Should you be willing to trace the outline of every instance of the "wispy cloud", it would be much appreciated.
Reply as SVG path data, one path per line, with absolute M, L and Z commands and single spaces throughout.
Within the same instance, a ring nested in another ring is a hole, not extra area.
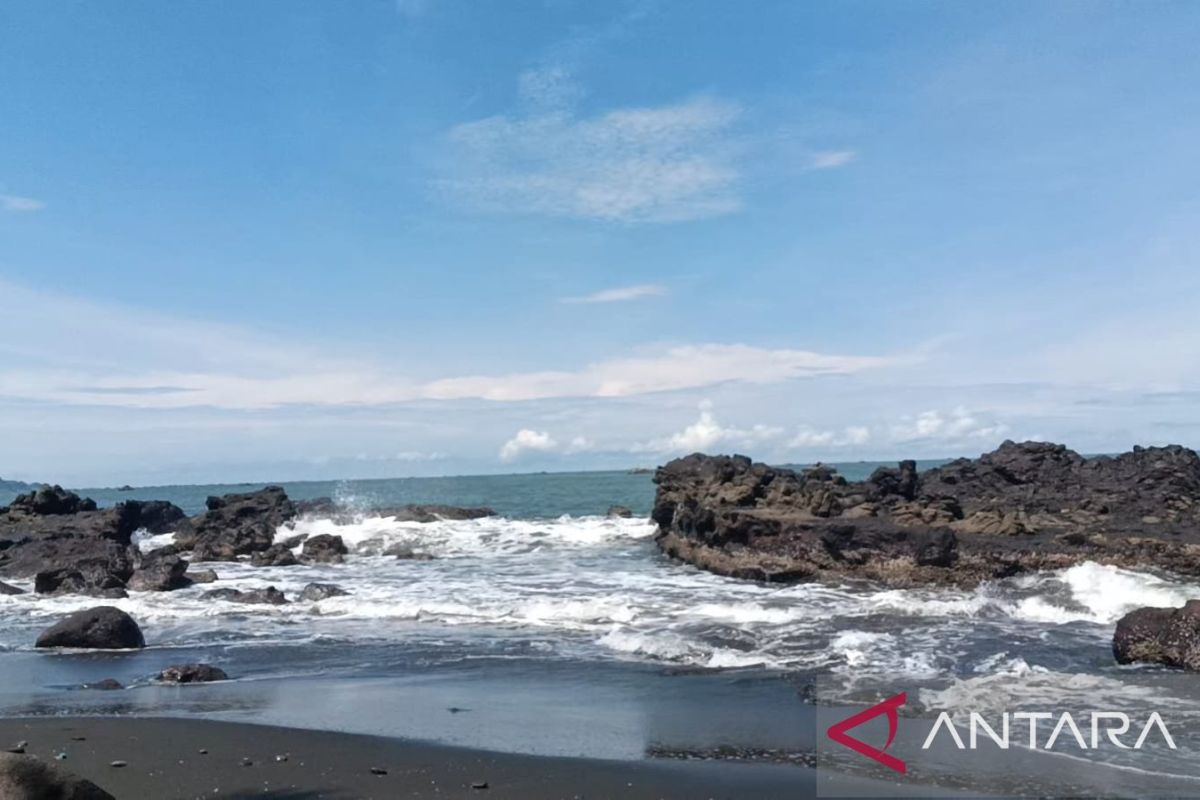
M 624 287 L 619 287 L 602 290 L 586 295 L 560 298 L 560 302 L 570 304 L 586 304 L 620 302 L 655 296 L 665 295 L 667 290 L 664 286 L 653 284 L 644 284 Z
M 816 170 L 832 169 L 848 165 L 857 159 L 857 152 L 853 150 L 832 150 L 813 153 L 810 158 L 809 167 Z
M 33 198 L 6 194 L 0 194 L 0 209 L 9 212 L 34 212 L 39 211 L 45 208 L 46 204 L 39 200 Z
M 892 436 L 895 441 L 902 443 L 928 439 L 949 440 L 949 441 L 974 439 L 983 440 L 998 440 L 1008 432 L 1008 426 L 998 421 L 982 418 L 978 413 L 969 411 L 963 407 L 958 407 L 947 413 L 937 410 L 929 410 L 904 420 L 892 428 Z
M 870 429 L 865 426 L 848 426 L 840 431 L 832 430 L 815 430 L 811 428 L 801 428 L 787 445 L 791 448 L 800 449 L 838 448 L 863 445 L 872 439 Z
M 474 207 L 490 211 L 634 223 L 683 221 L 731 213 L 741 208 L 733 128 L 741 112 L 737 104 L 714 97 L 697 97 L 664 106 L 621 108 L 591 116 L 580 116 L 572 108 L 583 92 L 562 66 L 550 66 L 523 73 L 518 84 L 522 107 L 516 114 L 495 116 L 458 125 L 449 132 L 451 173 L 438 182 L 444 192 Z
M 363 406 L 424 400 L 442 401 L 479 399 L 510 402 L 572 397 L 615 398 L 706 387 L 728 382 L 773 383 L 796 378 L 851 374 L 897 363 L 892 357 L 817 353 L 803 350 L 769 349 L 743 344 L 698 344 L 651 350 L 635 355 L 604 359 L 569 370 L 459 376 L 420 381 L 403 376 L 394 364 L 354 357 L 266 337 L 249 329 L 185 320 L 43 293 L 0 282 L 0 294 L 11 300 L 11 311 L 0 318 L 0 392 L 9 397 L 48 402 L 146 408 L 214 407 L 236 409 L 270 408 L 288 405 Z

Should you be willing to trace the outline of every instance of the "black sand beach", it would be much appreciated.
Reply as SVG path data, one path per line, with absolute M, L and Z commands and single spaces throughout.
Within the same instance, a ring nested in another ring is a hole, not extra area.
M 509 798 L 531 800 L 542 798 L 748 798 L 797 798 L 815 793 L 816 771 L 795 766 L 706 762 L 629 762 L 513 755 L 377 737 L 199 720 L 112 718 L 26 718 L 0 720 L 0 744 L 7 748 L 20 741 L 29 742 L 25 751 L 87 778 L 119 798 L 143 800 L 210 797 L 260 797 L 295 800 L 303 798 Z M 111 766 L 114 761 L 127 762 L 123 767 Z M 66 760 L 54 760 L 65 751 Z

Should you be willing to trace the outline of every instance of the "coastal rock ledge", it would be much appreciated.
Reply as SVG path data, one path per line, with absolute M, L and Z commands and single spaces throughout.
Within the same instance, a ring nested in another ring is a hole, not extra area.
M 879 468 L 865 481 L 851 482 L 823 464 L 796 472 L 755 462 L 744 456 L 710 456 L 698 453 L 669 462 L 656 470 L 657 495 L 652 517 L 659 527 L 658 545 L 666 554 L 718 574 L 764 581 L 798 581 L 826 577 L 871 579 L 899 587 L 930 584 L 971 585 L 1028 571 L 1064 568 L 1085 561 L 1128 567 L 1153 566 L 1185 575 L 1200 575 L 1200 456 L 1181 446 L 1141 448 L 1115 456 L 1086 458 L 1060 444 L 1009 441 L 977 459 L 959 459 L 922 473 L 912 461 L 901 461 L 896 468 Z

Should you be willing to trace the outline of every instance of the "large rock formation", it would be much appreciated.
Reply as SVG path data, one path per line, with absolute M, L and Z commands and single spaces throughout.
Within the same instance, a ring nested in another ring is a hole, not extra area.
M 267 550 L 273 543 L 277 528 L 296 517 L 296 508 L 281 487 L 271 486 L 255 492 L 207 498 L 207 511 L 193 518 L 186 530 L 177 533 L 176 541 L 179 546 L 193 549 L 193 559 L 199 561 L 232 561 L 239 556 Z
M 7 508 L 0 508 L 0 574 L 21 577 L 37 576 L 36 589 L 39 593 L 79 592 L 107 596 L 123 588 L 137 565 L 138 555 L 130 545 L 133 533 L 142 527 L 158 533 L 184 521 L 184 514 L 177 506 L 161 501 L 147 502 L 127 501 L 105 509 L 98 509 L 95 502 L 56 486 L 45 486 L 17 497 Z
M 660 525 L 659 546 L 668 554 L 720 574 L 771 581 L 795 581 L 827 575 L 871 578 L 899 586 L 929 583 L 971 584 L 1028 570 L 1061 568 L 1086 560 L 1125 566 L 1152 565 L 1190 575 L 1200 575 L 1200 456 L 1183 447 L 1139 448 L 1115 457 L 1085 458 L 1059 444 L 1009 442 L 977 459 L 960 459 L 920 474 L 911 460 L 878 470 L 865 481 L 851 483 L 824 465 L 798 471 L 770 467 L 743 457 L 693 455 L 670 462 L 656 471 L 657 495 L 652 518 Z

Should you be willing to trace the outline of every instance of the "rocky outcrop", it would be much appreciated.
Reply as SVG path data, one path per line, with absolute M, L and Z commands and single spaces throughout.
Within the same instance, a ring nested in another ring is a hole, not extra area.
M 652 517 L 660 528 L 658 544 L 665 553 L 721 574 L 770 581 L 794 581 L 826 576 L 863 577 L 899 586 L 933 583 L 969 584 L 1030 570 L 1063 568 L 1085 560 L 1124 566 L 1152 566 L 1200 576 L 1200 457 L 1182 447 L 1138 448 L 1116 457 L 1085 458 L 1059 444 L 1008 442 L 978 459 L 960 459 L 920 474 L 911 460 L 877 470 L 866 481 L 850 482 L 825 465 L 798 471 L 770 467 L 741 456 L 693 455 L 670 462 L 656 471 L 657 495 Z
M 251 554 L 251 564 L 258 567 L 279 566 L 292 566 L 300 563 L 291 549 L 284 544 L 275 544 L 265 550 Z
M 176 542 L 182 547 L 193 549 L 193 561 L 233 561 L 238 557 L 269 549 L 274 542 L 276 529 L 295 517 L 296 509 L 281 487 L 269 486 L 259 491 L 208 498 L 206 504 L 208 510 L 191 520 L 187 530 L 177 533 Z
M 351 593 L 334 584 L 322 583 L 313 582 L 306 585 L 302 590 L 298 599 L 303 602 L 317 602 L 331 597 L 340 596 L 346 596 Z
M 1200 670 L 1200 600 L 1190 600 L 1181 608 L 1144 607 L 1128 613 L 1118 621 L 1113 640 L 1113 651 L 1116 661 L 1121 664 L 1140 663 L 1161 664 L 1195 671 Z
M 51 765 L 33 756 L 0 752 L 0 798 L 7 800 L 116 800 L 113 796 L 96 785 L 56 766 Z
M 97 649 L 132 649 L 145 647 L 143 634 L 137 624 L 128 614 L 112 606 L 101 606 L 75 612 L 46 630 L 38 638 L 35 646 L 39 648 L 63 647 Z
M 113 597 L 124 586 L 134 572 L 137 555 L 130 545 L 132 534 L 141 527 L 159 532 L 181 522 L 184 512 L 167 502 L 129 501 L 101 510 L 94 501 L 52 485 L 18 496 L 8 507 L 0 509 L 0 574 L 22 577 L 37 576 L 36 591 L 40 593 L 75 592 Z
M 170 665 L 158 675 L 159 682 L 178 684 L 223 681 L 230 679 L 222 669 L 206 664 Z

